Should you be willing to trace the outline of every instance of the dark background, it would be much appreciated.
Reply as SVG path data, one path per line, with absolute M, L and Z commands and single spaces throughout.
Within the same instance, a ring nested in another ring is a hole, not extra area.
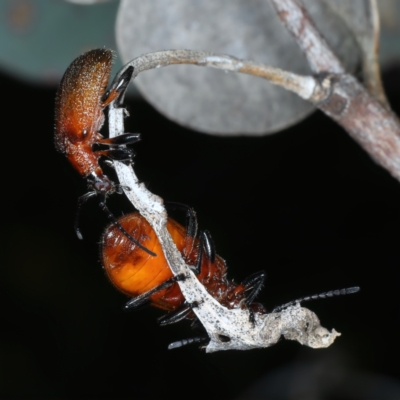
M 284 340 L 271 348 L 242 352 L 235 351 L 206 354 L 194 346 L 172 351 L 166 349 L 170 342 L 194 335 L 186 322 L 162 328 L 155 321 L 163 313 L 153 308 L 129 314 L 121 309 L 127 298 L 115 290 L 104 275 L 99 259 L 98 243 L 107 220 L 93 199 L 83 210 L 81 227 L 85 240 L 79 241 L 72 230 L 77 197 L 87 191 L 85 183 L 55 150 L 53 144 L 53 116 L 55 90 L 23 84 L 4 74 L 0 78 L 2 113 L 2 210 L 0 260 L 0 398 L 61 398 L 148 399 L 152 398 L 265 399 L 400 399 L 399 343 L 400 333 L 399 271 L 400 249 L 400 185 L 370 159 L 340 127 L 318 112 L 296 126 L 276 135 L 262 138 L 219 138 L 188 131 L 167 120 L 142 101 L 126 102 L 131 117 L 126 128 L 128 132 L 141 132 L 143 140 L 134 147 L 137 152 L 135 170 L 150 190 L 167 200 L 185 203 L 195 208 L 201 229 L 208 229 L 213 236 L 218 253 L 227 261 L 230 278 L 238 282 L 252 273 L 264 269 L 268 279 L 259 299 L 268 309 L 297 297 L 359 284 L 361 292 L 355 295 L 313 302 L 305 305 L 317 313 L 323 326 L 336 329 L 343 334 L 329 349 L 315 350 Z M 400 69 L 393 68 L 385 73 L 385 83 L 394 109 L 400 112 Z M 129 203 L 115 194 L 108 204 L 116 215 L 133 211 Z

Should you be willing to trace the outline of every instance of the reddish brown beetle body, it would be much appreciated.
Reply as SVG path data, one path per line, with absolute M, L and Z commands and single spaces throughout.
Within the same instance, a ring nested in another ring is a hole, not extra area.
M 127 232 L 145 247 L 157 253 L 157 258 L 151 257 L 122 235 L 118 229 L 112 225 L 107 228 L 102 238 L 102 259 L 105 270 L 110 280 L 119 290 L 134 298 L 130 303 L 136 306 L 135 298 L 142 298 L 150 301 L 150 305 L 169 311 L 175 311 L 183 307 L 185 300 L 180 290 L 177 282 L 171 282 L 166 288 L 162 287 L 164 283 L 169 281 L 173 276 L 162 251 L 161 246 L 150 224 L 137 212 L 123 217 L 117 220 Z M 191 237 L 186 229 L 170 217 L 166 227 L 187 265 L 195 267 L 201 257 L 200 270 L 196 272 L 196 276 L 214 298 L 227 308 L 248 307 L 255 312 L 265 312 L 264 307 L 256 303 L 245 303 L 248 298 L 255 298 L 249 292 L 255 288 L 257 293 L 264 279 L 264 273 L 259 273 L 247 282 L 238 285 L 227 279 L 226 274 L 227 270 L 225 261 L 217 255 L 213 256 L 204 252 L 200 257 L 200 252 L 203 252 L 201 240 L 195 237 Z M 183 317 L 194 317 L 189 305 Z
M 199 304 L 187 304 L 176 280 L 183 280 L 185 277 L 173 276 L 165 258 L 160 244 L 150 224 L 138 212 L 119 218 L 119 223 L 135 240 L 158 254 L 157 258 L 151 257 L 123 235 L 114 225 L 109 226 L 103 235 L 101 252 L 104 269 L 112 283 L 121 291 L 127 295 L 133 297 L 126 305 L 127 310 L 137 308 L 147 303 L 156 307 L 170 312 L 158 320 L 161 325 L 165 325 L 177 322 L 185 318 L 194 320 L 192 326 L 197 329 L 202 328 L 192 309 Z M 253 302 L 261 288 L 265 279 L 265 273 L 261 271 L 252 275 L 239 284 L 229 281 L 226 276 L 227 269 L 225 261 L 214 252 L 213 244 L 208 232 L 201 232 L 200 238 L 196 238 L 197 224 L 194 211 L 188 208 L 189 223 L 187 229 L 169 217 L 167 223 L 167 228 L 177 248 L 180 252 L 185 262 L 193 271 L 201 283 L 218 302 L 229 309 L 240 308 L 248 309 L 250 321 L 255 323 L 255 313 L 265 314 L 266 310 L 261 304 Z M 326 292 L 316 295 L 303 297 L 277 307 L 271 312 L 276 312 L 304 301 L 326 298 L 359 292 L 359 286 Z M 168 349 L 174 349 L 193 343 L 205 343 L 209 341 L 208 335 L 204 331 L 201 336 L 182 340 L 169 344 Z M 231 340 L 227 336 L 219 335 L 219 340 L 225 342 Z
M 118 107 L 132 76 L 133 67 L 128 67 L 109 91 L 106 90 L 112 66 L 113 54 L 111 50 L 103 49 L 94 49 L 76 58 L 67 69 L 63 77 L 56 97 L 55 130 L 55 143 L 57 150 L 65 154 L 71 164 L 79 174 L 86 178 L 91 191 L 79 198 L 78 211 L 75 223 L 75 230 L 79 238 L 82 238 L 78 225 L 78 218 L 81 205 L 92 196 L 100 196 L 100 206 L 121 232 L 131 240 L 134 240 L 119 224 L 106 205 L 106 197 L 110 194 L 115 192 L 122 193 L 121 188 L 106 176 L 99 164 L 99 157 L 105 156 L 111 159 L 131 163 L 134 153 L 125 146 L 140 141 L 140 135 L 127 133 L 111 139 L 104 139 L 99 131 L 104 123 L 104 108 L 115 100 Z
M 101 100 L 107 86 L 112 66 L 112 51 L 104 49 L 97 49 L 88 52 L 74 60 L 65 73 L 56 96 L 55 141 L 57 150 L 65 154 L 72 165 L 82 176 L 87 177 L 90 173 L 100 178 L 104 178 L 103 172 L 98 163 L 99 154 L 95 153 L 92 149 L 93 144 L 103 139 L 99 132 L 104 122 L 103 108 L 116 98 L 117 92 L 103 104 Z

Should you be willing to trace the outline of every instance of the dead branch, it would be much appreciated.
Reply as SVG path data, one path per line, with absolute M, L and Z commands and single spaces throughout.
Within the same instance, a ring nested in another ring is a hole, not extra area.
M 294 93 L 303 98 L 312 102 L 317 102 L 323 100 L 327 96 L 329 92 L 322 88 L 318 80 L 311 76 L 304 76 L 260 63 L 239 59 L 228 55 L 216 54 L 208 52 L 188 50 L 164 50 L 139 56 L 128 63 L 121 69 L 114 79 L 113 83 L 116 84 L 121 76 L 128 67 L 132 66 L 134 70 L 132 78 L 134 80 L 139 73 L 152 69 L 174 65 L 185 64 L 220 69 L 224 71 L 238 72 L 263 78 L 274 84 Z
M 345 72 L 339 61 L 315 27 L 304 8 L 300 6 L 297 0 L 272 0 L 280 18 L 291 33 L 304 53 L 311 67 L 321 78 L 323 86 L 330 89 L 330 94 L 326 99 L 313 103 L 331 118 L 341 125 L 349 134 L 356 141 L 364 148 L 376 162 L 389 171 L 396 179 L 400 181 L 400 124 L 398 119 L 386 104 L 369 93 L 367 89 L 353 76 Z

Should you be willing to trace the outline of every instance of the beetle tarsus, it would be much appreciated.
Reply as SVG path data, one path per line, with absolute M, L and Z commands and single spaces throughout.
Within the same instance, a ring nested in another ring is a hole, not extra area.
M 175 276 L 171 278 L 154 288 L 134 298 L 133 298 L 125 304 L 124 308 L 128 310 L 131 310 L 141 306 L 145 302 L 147 303 L 150 299 L 151 296 L 159 291 L 167 288 L 177 281 L 180 281 L 186 279 L 185 275 L 184 274 L 180 274 Z
M 105 202 L 105 198 L 103 198 L 103 199 L 99 204 L 100 208 L 106 213 L 110 221 L 131 241 L 137 246 L 141 249 L 146 252 L 150 255 L 154 257 L 158 256 L 157 255 L 142 245 L 127 232 L 121 225 L 116 218 L 110 211 L 106 205 Z

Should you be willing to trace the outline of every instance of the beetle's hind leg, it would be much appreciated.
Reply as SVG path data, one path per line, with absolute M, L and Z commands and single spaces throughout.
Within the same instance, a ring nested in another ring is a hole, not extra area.
M 103 138 L 97 141 L 96 143 L 104 145 L 116 146 L 120 146 L 124 145 L 133 144 L 141 140 L 141 137 L 140 133 L 127 133 L 111 138 Z
M 171 202 L 169 201 L 164 203 L 168 209 L 178 209 L 185 210 L 186 212 L 186 237 L 195 238 L 197 234 L 198 226 L 197 220 L 196 213 L 193 208 L 185 204 L 177 202 Z
M 105 156 L 113 160 L 123 162 L 126 164 L 130 164 L 135 156 L 135 152 L 131 149 L 127 148 L 126 145 L 133 144 L 140 141 L 140 133 L 127 133 L 122 135 L 112 138 L 101 139 L 94 143 L 95 153 L 100 156 Z M 98 149 L 96 148 L 101 147 Z
M 250 314 L 249 321 L 254 325 L 255 321 L 254 312 L 251 306 L 254 300 L 262 288 L 265 281 L 266 275 L 265 271 L 260 271 L 253 274 L 248 277 L 241 283 L 242 291 L 248 293 L 245 300 L 245 304 L 248 309 Z
M 193 208 L 189 207 L 189 206 L 182 203 L 176 202 L 165 202 L 165 206 L 169 209 L 178 209 L 186 211 L 186 226 L 185 243 L 183 252 L 186 257 L 190 257 L 190 256 L 194 249 L 195 239 L 197 235 L 198 229 L 198 224 L 197 220 L 196 213 Z
M 164 326 L 175 323 L 179 322 L 184 319 L 191 313 L 192 309 L 193 308 L 189 305 L 184 303 L 183 305 L 182 305 L 174 311 L 167 314 L 163 316 L 158 319 L 158 323 L 162 326 Z
M 185 302 L 175 310 L 163 316 L 158 319 L 158 323 L 162 326 L 163 326 L 179 322 L 187 317 L 191 313 L 192 309 L 198 307 L 201 303 L 196 301 L 192 303 Z
M 150 302 L 151 296 L 160 291 L 167 288 L 176 282 L 186 279 L 186 276 L 183 274 L 179 274 L 167 280 L 158 286 L 132 299 L 125 304 L 124 308 L 128 310 L 132 310 L 140 307 Z
M 101 99 L 103 108 L 109 105 L 112 101 L 116 100 L 115 102 L 117 107 L 121 107 L 122 102 L 126 91 L 132 76 L 134 70 L 133 66 L 129 66 L 121 75 L 115 83 L 114 82 L 109 90 L 105 92 Z
M 102 150 L 96 151 L 96 154 L 100 156 L 104 156 L 109 158 L 109 159 L 122 162 L 129 165 L 132 161 L 132 160 L 135 155 L 135 154 L 132 149 L 124 148 L 114 148 L 116 149 Z
M 130 235 L 122 226 L 118 221 L 117 219 L 111 212 L 106 205 L 106 195 L 103 195 L 101 200 L 99 203 L 100 208 L 106 213 L 109 219 L 121 232 L 123 234 L 138 247 L 150 255 L 154 257 L 158 256 L 156 254 L 145 247 L 139 242 Z

